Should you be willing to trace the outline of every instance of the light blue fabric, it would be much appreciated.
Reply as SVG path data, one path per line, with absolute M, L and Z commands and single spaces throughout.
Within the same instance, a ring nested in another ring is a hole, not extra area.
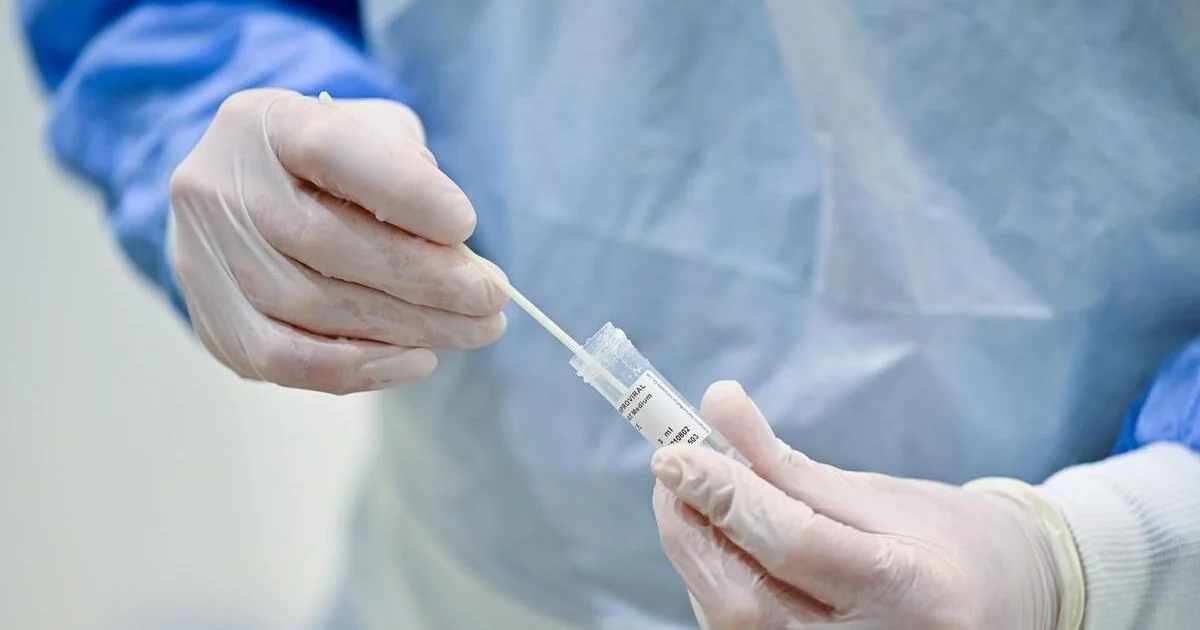
M 370 45 L 410 88 L 440 162 L 477 203 L 481 246 L 500 261 L 514 282 L 577 337 L 587 336 L 610 318 L 692 400 L 716 378 L 742 379 L 785 440 L 816 458 L 844 467 L 959 482 L 984 474 L 1036 481 L 1065 466 L 1106 456 L 1118 435 L 1123 413 L 1164 357 L 1200 330 L 1200 94 L 1194 36 L 1200 22 L 1191 3 L 1169 0 L 1054 3 L 832 0 L 763 4 L 734 0 L 695 3 L 635 0 L 598 2 L 370 0 L 363 5 Z M 352 575 L 367 583 L 393 572 L 420 574 L 394 521 L 416 519 L 461 561 L 513 596 L 590 627 L 655 627 L 685 622 L 691 614 L 681 588 L 661 555 L 650 510 L 649 445 L 570 371 L 563 349 L 528 319 L 514 312 L 508 336 L 489 352 L 447 356 L 431 382 L 393 393 L 376 472 L 390 487 L 364 502 Z M 421 583 L 432 619 L 454 619 L 453 585 Z
M 1037 480 L 1064 466 L 1104 456 L 1119 430 L 1121 411 L 1151 377 L 1155 364 L 1200 329 L 1199 10 L 1186 0 L 1072 0 L 1056 3 L 836 0 L 692 3 L 663 0 L 371 0 L 363 6 L 372 48 L 394 73 L 388 76 L 360 54 L 349 24 L 352 3 L 324 2 L 305 13 L 272 3 L 21 0 L 38 65 L 56 97 L 49 137 L 63 162 L 107 191 L 112 228 L 142 273 L 172 288 L 161 245 L 168 173 L 192 145 L 223 96 L 244 86 L 274 85 L 346 96 L 399 94 L 395 77 L 409 83 L 440 162 L 474 199 L 480 214 L 477 248 L 500 261 L 516 283 L 579 338 L 611 319 L 694 402 L 713 379 L 742 379 L 785 439 L 812 456 L 841 466 L 955 481 L 986 474 Z M 649 508 L 648 445 L 572 373 L 560 347 L 516 312 L 507 339 L 484 353 L 447 354 L 431 382 L 392 395 L 372 484 L 361 505 L 351 571 L 357 618 L 387 626 L 389 574 L 421 575 L 403 531 L 415 523 L 499 590 L 585 627 L 673 628 L 691 617 L 680 585 L 660 554 Z M 1130 425 L 1136 444 L 1193 436 L 1191 351 L 1165 371 Z M 414 583 L 434 628 L 462 607 L 452 584 Z
M 395 81 L 362 53 L 356 3 L 327 0 L 291 4 L 241 1 L 139 2 L 132 0 L 21 0 L 18 7 L 36 66 L 53 99 L 48 139 L 56 156 L 70 171 L 96 185 L 105 195 L 109 226 L 138 272 L 164 289 L 181 315 L 186 313 L 164 250 L 170 173 L 200 138 L 220 103 L 231 93 L 250 87 L 277 86 L 312 94 L 324 88 L 343 97 L 370 96 L 404 98 Z

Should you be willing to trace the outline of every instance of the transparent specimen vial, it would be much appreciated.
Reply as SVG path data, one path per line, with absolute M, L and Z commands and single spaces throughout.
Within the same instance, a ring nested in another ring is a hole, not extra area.
M 509 283 L 507 279 L 464 244 L 456 247 L 481 273 L 504 291 L 512 300 L 573 354 L 570 364 L 585 381 L 598 391 L 656 448 L 675 443 L 702 444 L 750 467 L 749 462 L 723 436 L 704 421 L 697 412 L 667 381 L 632 344 L 623 331 L 608 322 L 581 346 L 534 304 Z
M 705 445 L 748 466 L 748 461 L 718 432 L 702 419 L 693 406 L 689 404 L 633 345 L 623 331 L 608 322 L 582 345 L 585 352 L 572 357 L 570 364 L 581 378 L 595 389 L 656 448 L 677 443 Z

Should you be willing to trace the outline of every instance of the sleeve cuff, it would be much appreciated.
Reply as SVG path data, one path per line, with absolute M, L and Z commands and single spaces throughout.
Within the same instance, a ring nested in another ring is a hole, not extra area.
M 1086 598 L 1083 630 L 1172 630 L 1194 626 L 1200 607 L 1197 595 L 1200 582 L 1200 457 L 1183 446 L 1163 443 L 1097 463 L 1073 467 L 1054 475 L 1041 488 L 1060 508 L 1073 533 L 1085 576 Z

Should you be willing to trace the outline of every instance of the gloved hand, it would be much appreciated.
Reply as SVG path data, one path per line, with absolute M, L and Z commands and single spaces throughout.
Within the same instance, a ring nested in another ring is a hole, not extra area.
M 464 193 L 440 170 L 424 143 L 423 127 L 409 108 L 386 100 L 346 100 L 330 103 L 283 90 L 266 89 L 241 92 L 226 100 L 201 141 L 175 171 L 171 183 L 173 222 L 170 235 L 175 271 L 196 332 L 209 351 L 238 374 L 287 386 L 337 393 L 384 388 L 427 376 L 437 364 L 432 349 L 478 347 L 498 339 L 505 327 L 503 293 L 449 245 L 463 242 L 472 232 L 477 218 Z
M 704 447 L 676 445 L 657 450 L 651 467 L 658 480 L 653 499 L 663 547 L 692 595 L 693 607 L 702 626 L 711 630 L 800 628 L 1036 630 L 1077 627 L 1082 614 L 1082 580 L 1066 580 L 1074 569 L 1060 566 L 1073 550 L 1062 550 L 1063 538 L 1039 501 L 1019 492 L 978 492 L 938 483 L 843 471 L 811 460 L 778 440 L 751 400 L 735 382 L 714 383 L 703 400 L 701 414 L 752 462 L 752 470 Z

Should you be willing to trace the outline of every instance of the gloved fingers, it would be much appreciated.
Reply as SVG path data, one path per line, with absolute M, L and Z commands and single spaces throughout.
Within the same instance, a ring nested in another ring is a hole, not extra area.
M 756 608 L 753 589 L 767 576 L 765 570 L 713 526 L 700 514 L 669 491 L 662 483 L 655 484 L 653 496 L 653 508 L 664 552 L 674 565 L 695 601 L 710 601 L 716 598 L 726 598 L 733 609 Z
M 340 198 L 356 203 L 381 220 L 419 236 L 441 244 L 456 244 L 465 241 L 474 230 L 476 219 L 474 209 L 463 192 L 426 157 L 428 153 L 416 138 L 403 139 L 396 133 L 383 133 L 356 115 L 299 95 L 293 95 L 272 101 L 265 115 L 265 130 L 268 142 L 283 166 L 288 172 Z
M 690 600 L 700 626 L 708 630 L 755 628 L 782 628 L 795 621 L 813 622 L 828 619 L 831 610 L 828 606 L 780 582 L 771 576 L 752 558 L 734 544 L 691 507 L 681 501 L 660 484 L 656 484 L 653 503 L 664 551 L 688 588 Z
M 264 316 L 243 303 L 240 308 L 247 314 L 242 322 L 218 324 L 234 328 L 222 334 L 203 318 L 196 320 L 197 333 L 204 344 L 215 356 L 241 376 L 269 382 L 288 387 L 320 391 L 337 395 L 388 388 L 425 378 L 436 368 L 437 360 L 432 351 L 424 348 L 405 348 L 368 341 L 349 339 L 333 339 L 303 331 Z
M 710 450 L 692 446 L 674 445 L 657 449 L 652 461 L 652 470 L 661 483 L 715 526 L 730 540 L 757 562 L 772 576 L 839 610 L 851 610 L 860 599 L 887 582 L 891 576 L 890 549 L 886 541 L 833 520 L 789 496 L 738 462 Z
M 816 512 L 848 525 L 867 530 L 885 499 L 868 480 L 868 476 L 816 462 L 792 448 L 775 436 L 765 417 L 739 383 L 735 381 L 719 381 L 711 385 L 703 397 L 700 407 L 701 415 L 750 461 L 755 473 L 793 498 L 806 504 Z
M 255 227 L 273 248 L 323 275 L 373 288 L 409 303 L 476 317 L 492 315 L 501 312 L 507 302 L 506 294 L 479 271 L 459 252 L 379 221 L 356 205 L 317 189 L 301 186 L 290 196 L 257 195 L 245 202 Z
M 343 337 L 381 342 L 396 346 L 441 349 L 472 349 L 494 343 L 507 328 L 504 313 L 478 318 L 408 303 L 367 287 L 330 278 L 293 263 L 293 270 L 284 278 L 270 278 L 268 283 L 235 272 L 235 280 L 248 301 L 263 314 L 301 329 L 329 337 Z

